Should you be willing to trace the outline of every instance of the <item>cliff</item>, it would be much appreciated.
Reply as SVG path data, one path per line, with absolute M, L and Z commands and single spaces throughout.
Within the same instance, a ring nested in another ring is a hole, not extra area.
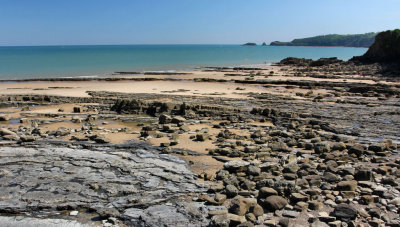
M 363 56 L 353 57 L 350 61 L 358 61 L 362 63 L 395 63 L 400 64 L 400 29 L 390 30 L 377 34 L 375 41 L 365 54 Z

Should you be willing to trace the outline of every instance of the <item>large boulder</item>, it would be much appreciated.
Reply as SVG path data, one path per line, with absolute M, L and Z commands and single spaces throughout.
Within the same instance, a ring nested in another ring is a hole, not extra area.
M 235 161 L 230 161 L 225 163 L 224 166 L 224 168 L 230 172 L 234 173 L 237 172 L 243 172 L 247 171 L 248 165 L 249 167 L 250 163 L 245 161 L 239 160 L 233 160 Z
M 231 206 L 229 209 L 230 212 L 237 215 L 242 216 L 243 216 L 249 211 L 251 204 L 252 203 L 243 197 L 238 195 L 239 196 L 237 196 L 231 200 Z
M 340 191 L 355 191 L 357 188 L 357 181 L 353 180 L 351 181 L 342 181 L 337 184 L 337 189 Z
M 184 117 L 178 116 L 174 116 L 171 121 L 171 123 L 177 124 L 181 124 L 185 123 L 186 119 Z
M 159 123 L 162 124 L 167 124 L 171 123 L 172 119 L 172 117 L 168 115 L 162 114 L 161 114 L 159 118 Z
M 373 178 L 372 171 L 367 169 L 358 169 L 355 173 L 354 178 L 358 181 L 371 181 Z
M 352 220 L 356 218 L 358 214 L 358 210 L 352 206 L 348 204 L 340 204 L 336 206 L 332 214 L 332 216 L 336 217 L 337 219 L 344 220 Z
M 262 202 L 263 209 L 270 211 L 280 210 L 284 208 L 288 203 L 286 199 L 280 196 L 275 195 L 267 197 L 265 200 L 260 201 Z
M 279 64 L 284 65 L 288 65 L 303 66 L 307 66 L 313 61 L 312 59 L 298 58 L 293 57 L 289 57 L 280 61 Z
M 364 153 L 366 148 L 364 145 L 359 144 L 355 144 L 349 149 L 349 153 L 351 154 L 355 154 L 357 157 L 361 157 Z
M 310 63 L 310 66 L 323 66 L 337 63 L 341 63 L 344 62 L 336 57 L 332 57 L 330 58 L 321 58 L 317 60 Z

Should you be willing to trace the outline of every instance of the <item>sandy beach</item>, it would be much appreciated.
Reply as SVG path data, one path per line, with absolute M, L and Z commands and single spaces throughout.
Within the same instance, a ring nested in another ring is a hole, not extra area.
M 368 84 L 372 85 L 378 82 L 361 76 L 353 72 L 349 72 L 345 75 L 336 76 L 336 78 L 318 78 L 306 76 L 293 76 L 294 72 L 287 67 L 271 66 L 255 72 L 242 72 L 238 71 L 228 72 L 211 72 L 197 71 L 185 72 L 187 75 L 145 75 L 119 76 L 113 77 L 113 81 L 96 80 L 80 81 L 32 81 L 10 82 L 0 82 L 0 94 L 4 95 L 9 94 L 33 94 L 52 95 L 82 97 L 89 97 L 88 91 L 102 91 L 128 93 L 169 94 L 178 95 L 201 96 L 215 96 L 229 98 L 248 98 L 248 93 L 265 93 L 296 97 L 294 93 L 301 92 L 305 93 L 310 90 L 298 88 L 289 89 L 284 85 L 284 81 L 308 81 L 331 82 L 342 82 Z M 282 81 L 283 85 L 273 84 L 267 88 L 262 85 L 271 81 Z M 249 74 L 251 79 L 255 83 L 235 83 L 236 80 L 244 80 L 249 79 Z M 326 93 L 325 89 L 315 90 L 318 93 Z M 379 81 L 380 83 L 391 84 L 391 82 Z M 212 80 L 209 82 L 201 82 L 206 80 Z M 143 81 L 150 79 L 154 81 Z

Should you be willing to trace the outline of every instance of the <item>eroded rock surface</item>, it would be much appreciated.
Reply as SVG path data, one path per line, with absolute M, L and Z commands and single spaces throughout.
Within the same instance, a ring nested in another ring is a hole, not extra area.
M 193 207 L 197 204 L 176 205 L 177 197 L 191 193 L 202 192 L 207 188 L 195 180 L 195 176 L 189 171 L 185 162 L 177 157 L 166 154 L 158 154 L 152 150 L 138 149 L 114 149 L 105 147 L 95 150 L 49 146 L 31 147 L 0 147 L 0 168 L 2 173 L 0 184 L 0 212 L 18 214 L 24 212 L 51 210 L 89 209 L 107 215 L 118 216 L 119 212 L 125 220 L 146 225 L 146 222 L 155 222 L 151 217 L 170 218 L 179 217 L 182 223 L 198 225 L 203 221 L 201 212 L 197 214 L 196 219 L 191 218 L 193 211 L 181 207 Z M 137 220 L 130 214 L 133 208 L 138 214 Z M 168 211 L 160 214 L 161 210 Z M 170 209 L 165 209 L 167 205 Z

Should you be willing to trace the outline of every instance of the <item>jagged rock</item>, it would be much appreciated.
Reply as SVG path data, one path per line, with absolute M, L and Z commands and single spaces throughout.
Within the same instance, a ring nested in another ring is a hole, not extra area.
M 243 197 L 238 195 L 231 200 L 231 207 L 229 208 L 229 212 L 240 216 L 243 216 L 249 211 L 251 204 L 248 200 Z
M 311 227 L 331 227 L 329 225 L 323 222 L 317 220 L 315 221 L 312 223 L 311 222 Z
M 263 210 L 262 206 L 258 205 L 260 204 L 255 204 L 255 205 L 251 207 L 250 211 L 257 217 L 262 216 L 264 214 L 264 210 Z
M 353 220 L 357 217 L 358 213 L 357 209 L 352 206 L 348 204 L 340 204 L 336 206 L 332 214 L 335 217 L 341 220 Z
M 269 149 L 270 147 L 272 151 L 277 152 L 290 152 L 291 149 L 284 143 L 282 142 L 274 142 L 269 144 Z
M 337 184 L 337 189 L 340 191 L 355 191 L 357 188 L 357 181 L 353 180 L 354 181 L 342 181 Z
M 225 192 L 228 197 L 235 197 L 237 194 L 238 196 L 239 190 L 233 185 L 227 185 L 225 189 Z
M 199 141 L 205 141 L 209 139 L 209 134 L 207 133 L 203 133 L 205 132 L 196 134 L 196 140 Z
M 335 150 L 342 151 L 346 149 L 347 148 L 345 143 L 341 142 L 337 142 L 333 143 L 333 144 L 331 149 L 335 151 Z
M 9 121 L 10 119 L 10 117 L 9 116 L 4 114 L 0 114 L 0 121 Z
M 367 169 L 358 169 L 355 173 L 354 178 L 358 181 L 371 181 L 373 176 L 372 175 L 372 171 Z
M 318 201 L 309 201 L 308 204 L 309 209 L 317 211 L 321 210 L 323 207 L 323 203 L 322 203 Z
M 222 205 L 225 201 L 227 198 L 227 196 L 223 194 L 217 193 L 216 193 L 214 197 L 215 204 L 213 205 Z
M 300 58 L 289 57 L 280 61 L 279 63 L 283 65 L 290 65 L 303 66 L 307 66 L 314 60 L 310 59 Z
M 171 121 L 171 123 L 178 124 L 180 124 L 185 123 L 186 119 L 184 117 L 178 116 L 174 116 Z
M 162 114 L 159 116 L 159 124 L 167 124 L 171 123 L 172 117 L 168 115 Z
M 359 157 L 363 155 L 365 151 L 365 146 L 364 146 L 360 144 L 355 144 L 349 149 L 349 153 L 352 154 L 354 154 L 358 156 Z
M 318 143 L 314 145 L 314 149 L 315 153 L 320 154 L 331 152 L 329 151 L 331 150 L 329 144 L 325 142 L 321 142 L 319 143 Z
M 111 141 L 111 140 L 107 138 L 103 135 L 96 135 L 96 136 L 93 140 L 97 143 L 103 144 L 107 143 L 110 143 Z
M 56 136 L 65 136 L 70 134 L 71 133 L 70 130 L 64 127 L 61 127 L 59 128 L 54 132 L 50 134 L 54 134 Z
M 210 226 L 213 227 L 229 227 L 230 225 L 230 219 L 228 215 L 229 214 L 224 214 L 220 215 L 216 215 L 211 218 Z
M 72 117 L 71 121 L 74 123 L 81 123 L 82 122 L 82 118 L 78 117 Z
M 373 144 L 368 147 L 368 151 L 369 150 L 373 151 L 377 153 L 379 152 L 383 152 L 387 148 L 386 144 L 381 143 L 379 144 Z
M 228 213 L 228 217 L 230 221 L 230 225 L 235 226 L 236 226 L 242 223 L 246 222 L 246 218 L 243 216 L 236 215 L 234 214 Z
M 96 213 L 99 214 L 100 217 L 104 218 L 117 217 L 117 218 L 120 217 L 120 214 L 118 210 L 114 208 L 106 208 L 102 207 L 97 209 L 96 208 Z
M 230 161 L 225 163 L 224 165 L 224 169 L 228 170 L 230 172 L 234 173 L 239 172 L 243 172 L 247 171 L 248 167 L 250 163 L 245 161 L 237 160 L 239 161 L 234 160 L 236 161 Z
M 82 111 L 82 107 L 78 106 L 74 106 L 76 107 L 73 107 L 73 112 L 76 113 L 81 113 Z
M 28 135 L 23 135 L 25 136 L 21 136 L 20 138 L 22 142 L 32 142 L 36 140 L 34 136 Z
M 262 187 L 259 191 L 259 198 L 264 199 L 270 196 L 274 195 L 278 195 L 278 193 L 275 189 L 267 187 Z
M 296 211 L 288 210 L 284 210 L 282 214 L 283 217 L 294 218 L 298 217 L 300 213 Z
M 324 173 L 323 177 L 325 181 L 330 182 L 338 182 L 340 179 L 340 177 L 336 174 L 329 172 L 324 172 Z
M 248 174 L 251 175 L 256 176 L 260 175 L 261 171 L 261 169 L 253 165 L 250 165 L 248 168 Z
M 300 201 L 305 202 L 309 200 L 309 197 L 306 195 L 304 195 L 300 193 L 292 193 L 290 197 L 290 200 L 295 203 L 300 202 Z
M 286 165 L 283 170 L 282 172 L 285 173 L 297 173 L 297 172 L 300 168 L 297 164 L 293 163 Z

